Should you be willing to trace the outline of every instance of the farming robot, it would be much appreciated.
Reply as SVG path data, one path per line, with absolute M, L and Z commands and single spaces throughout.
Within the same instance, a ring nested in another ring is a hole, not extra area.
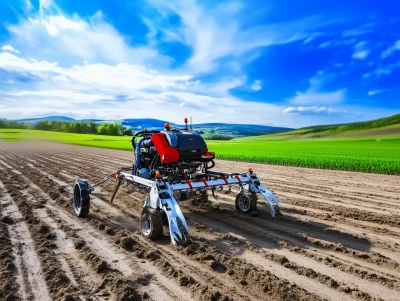
M 207 189 L 211 189 L 213 196 L 216 189 L 222 190 L 227 185 L 230 192 L 232 185 L 239 185 L 241 191 L 236 195 L 235 206 L 239 212 L 246 213 L 256 210 L 257 202 L 257 193 L 263 196 L 269 205 L 271 217 L 280 215 L 278 200 L 260 181 L 251 168 L 246 173 L 230 173 L 213 171 L 215 154 L 209 151 L 203 138 L 199 134 L 188 129 L 188 121 L 185 117 L 185 129 L 179 129 L 171 128 L 167 122 L 163 131 L 150 131 L 146 130 L 136 133 L 132 139 L 132 144 L 135 154 L 135 162 L 133 167 L 121 167 L 115 172 L 105 177 L 97 183 L 89 184 L 87 180 L 79 179 L 75 181 L 73 196 L 73 206 L 78 217 L 84 217 L 88 214 L 90 205 L 90 194 L 96 186 L 100 185 L 113 178 L 118 181 L 116 188 L 111 198 L 112 204 L 118 190 L 122 183 L 135 185 L 142 188 L 147 188 L 148 193 L 145 199 L 143 210 L 141 216 L 141 231 L 144 236 L 153 239 L 162 235 L 164 223 L 169 225 L 170 238 L 173 245 L 181 245 L 186 246 L 190 241 L 187 224 L 179 206 L 177 202 L 188 198 L 189 194 L 207 195 Z M 175 197 L 178 192 L 179 196 Z

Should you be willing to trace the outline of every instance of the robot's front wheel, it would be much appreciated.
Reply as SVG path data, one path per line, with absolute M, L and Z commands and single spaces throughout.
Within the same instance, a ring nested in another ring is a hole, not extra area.
M 144 208 L 142 212 L 141 219 L 141 231 L 144 236 L 150 239 L 154 239 L 159 237 L 162 235 L 163 231 L 163 220 L 161 212 L 158 210 L 150 208 Z

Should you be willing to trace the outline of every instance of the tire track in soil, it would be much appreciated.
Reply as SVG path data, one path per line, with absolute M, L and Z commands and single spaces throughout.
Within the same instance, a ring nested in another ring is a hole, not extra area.
M 376 217 L 372 216 L 371 217 L 369 213 L 365 213 L 361 211 L 360 212 L 356 214 L 352 213 L 352 216 L 349 216 L 349 214 L 346 214 L 346 208 L 343 208 L 343 210 L 337 211 L 336 208 L 338 206 L 330 206 L 324 208 L 324 211 L 329 212 L 330 215 L 336 215 L 341 217 L 344 218 L 354 217 L 354 220 L 368 220 L 373 222 L 377 222 L 377 221 Z M 387 224 L 386 223 L 387 218 L 383 215 L 378 215 L 378 221 L 383 224 Z M 289 200 L 283 197 L 284 198 L 281 198 L 285 204 L 290 203 L 288 204 L 294 205 L 293 204 L 289 198 Z M 103 170 L 103 172 L 108 172 L 113 169 L 109 169 L 107 170 Z M 98 162 L 102 164 L 110 164 L 107 162 Z M 303 203 L 304 207 L 308 207 L 307 204 Z M 85 161 L 91 160 L 85 157 Z M 392 223 L 394 219 L 395 224 L 396 222 L 396 218 L 393 218 Z M 271 191 L 276 191 L 275 186 L 274 188 L 275 189 Z
M 0 209 L 0 279 L 3 279 L 0 285 L 0 300 L 13 300 L 17 301 L 23 299 L 29 299 L 33 291 L 27 289 L 24 281 L 25 280 L 18 271 L 21 271 L 20 257 L 18 257 L 15 245 L 13 246 L 9 229 L 10 225 L 16 221 L 9 214 L 2 209 L 10 204 L 7 202 L 4 188 L 0 181 L 0 196 L 1 200 Z
M 29 228 L 13 198 L 15 195 L 12 190 L 10 195 L 6 192 L 6 188 L 0 178 L 0 190 L 2 191 L 1 204 L 3 208 L 3 221 L 6 220 L 8 224 L 8 233 L 4 234 L 0 237 L 3 240 L 8 241 L 8 251 L 14 259 L 12 264 L 5 257 L 5 262 L 13 272 L 2 276 L 3 281 L 5 279 L 5 287 L 8 281 L 12 282 L 11 279 L 16 278 L 19 285 L 12 285 L 6 290 L 15 294 L 19 290 L 19 295 L 16 299 L 20 298 L 25 300 L 51 300 L 43 273 L 43 270 Z
M 143 299 L 135 291 L 135 290 L 142 277 L 136 277 L 140 280 L 138 283 L 128 279 L 125 276 L 133 277 L 134 271 L 125 263 L 122 268 L 120 262 L 124 259 L 119 256 L 117 256 L 114 248 L 105 242 L 101 242 L 97 237 L 96 243 L 92 243 L 95 239 L 94 233 L 84 235 L 87 245 L 92 244 L 91 248 L 86 247 L 84 251 L 86 257 L 93 266 L 95 270 L 99 271 L 99 266 L 104 266 L 100 269 L 102 274 L 104 270 L 108 271 L 108 266 L 110 266 L 110 272 L 104 276 L 103 282 L 107 282 L 107 286 L 112 290 L 114 290 L 118 300 L 134 300 Z M 175 298 L 169 297 L 154 286 L 145 281 L 147 293 L 143 293 L 145 299 L 151 297 L 152 300 L 174 300 Z M 69 227 L 74 227 L 75 221 L 70 219 L 67 214 L 66 214 L 49 204 L 45 204 L 64 218 L 61 225 L 67 221 L 70 222 Z M 173 295 L 173 296 L 183 300 L 189 300 L 188 295 L 184 294 Z M 51 199 L 51 197 L 43 193 L 37 196 L 38 199 Z M 102 259 L 101 261 L 97 255 L 99 249 L 103 251 Z M 119 274 L 115 268 L 115 264 L 119 266 L 120 273 Z M 80 228 L 80 232 L 84 232 L 89 230 Z M 81 236 L 76 234 L 73 235 L 75 238 Z M 13 179 L 16 181 L 21 179 L 16 177 Z M 111 263 L 103 263 L 108 259 Z M 110 261 L 110 258 L 114 258 L 113 262 Z M 148 274 L 142 271 L 142 275 Z M 149 294 L 152 290 L 154 294 Z M 111 273 L 116 275 L 107 275 Z M 100 286 L 100 288 L 105 285 L 104 284 Z M 180 290 L 176 290 L 176 294 Z M 123 275 L 124 273 L 129 275 Z
M 65 272 L 61 267 L 62 263 L 54 251 L 57 247 L 54 243 L 55 234 L 40 220 L 33 214 L 33 208 L 21 191 L 28 188 L 28 184 L 21 182 L 21 176 L 17 175 L 11 176 L 9 175 L 5 177 L 1 177 L 4 187 L 8 190 L 12 191 L 12 201 L 15 205 L 26 225 L 32 238 L 34 246 L 37 251 L 38 263 L 40 263 L 37 267 L 39 274 L 42 274 L 46 285 L 39 287 L 39 291 L 47 290 L 51 298 L 44 296 L 35 296 L 35 300 L 78 300 L 81 292 L 77 286 L 72 285 L 71 279 L 67 276 Z
M 298 246 L 296 245 L 293 246 L 289 244 L 287 248 L 289 248 L 293 250 L 289 250 L 294 253 L 298 252 L 302 253 L 303 256 L 310 256 L 311 252 L 317 252 L 315 256 L 319 256 L 318 254 L 324 255 L 328 251 L 335 255 L 336 256 L 329 256 L 335 260 L 339 259 L 340 260 L 341 260 L 342 265 L 345 261 L 348 265 L 356 263 L 356 259 L 358 260 L 362 260 L 364 267 L 374 267 L 369 264 L 368 259 L 366 262 L 365 258 L 358 258 L 354 257 L 354 262 L 351 257 L 352 255 L 348 254 L 345 252 L 336 251 L 330 247 L 326 248 L 323 244 L 322 248 L 316 244 L 321 243 L 317 240 L 313 240 L 313 235 L 310 237 L 304 237 L 303 242 L 304 243 L 311 244 L 311 248 L 308 244 L 307 248 L 302 249 L 298 250 Z M 65 161 L 62 163 L 65 164 L 63 170 L 63 174 L 60 174 L 58 171 L 56 177 L 59 179 L 66 181 L 70 181 L 71 179 L 77 175 L 81 175 L 82 171 L 82 170 L 79 169 L 79 164 L 81 164 L 81 166 L 84 161 L 85 163 L 85 167 L 88 162 L 87 157 L 92 155 L 92 150 L 90 149 L 89 153 L 91 154 L 89 155 L 84 153 L 82 150 L 81 154 L 85 156 L 80 156 L 78 151 L 78 155 L 72 151 L 73 152 L 68 152 L 62 153 L 63 156 L 67 156 L 63 158 L 65 159 L 60 158 L 59 159 L 60 153 L 56 154 L 58 158 L 56 161 L 54 157 L 52 157 L 53 163 L 52 162 L 53 167 L 54 165 L 57 161 L 60 162 L 60 159 Z M 102 157 L 106 160 L 104 161 L 99 163 L 99 166 L 96 165 L 96 160 L 92 160 L 89 165 L 95 167 L 94 171 L 99 174 L 103 175 L 106 166 L 110 166 L 111 164 L 109 159 L 106 163 L 108 156 L 104 156 Z M 284 177 L 284 179 L 288 179 L 287 182 L 292 182 L 293 180 L 293 176 L 292 178 L 287 176 L 287 173 L 281 171 L 279 167 L 274 167 L 272 171 L 277 170 L 278 170 L 275 175 L 274 173 L 272 178 Z M 358 227 L 361 229 L 367 225 L 368 225 L 367 222 L 364 226 L 364 224 L 357 224 L 362 222 L 358 221 L 357 220 L 357 219 L 347 222 L 347 217 L 346 219 L 345 217 L 343 222 L 347 225 L 354 227 Z M 353 177 L 349 177 L 349 179 L 345 179 L 340 182 L 345 183 L 349 187 L 351 187 L 353 181 L 355 184 L 353 186 L 361 187 L 358 182 L 351 179 Z M 129 204 L 129 205 L 135 207 L 140 206 L 142 202 L 143 195 L 135 192 L 133 195 L 134 196 L 141 200 L 138 204 L 134 203 L 132 205 L 132 199 Z M 382 185 L 382 189 L 375 191 L 375 195 L 376 193 L 378 196 L 381 191 L 388 191 L 388 193 L 393 193 L 391 192 L 397 191 L 397 188 L 389 189 L 386 184 L 386 187 Z M 196 238 L 199 237 L 200 242 L 203 238 L 204 241 L 204 236 L 208 237 L 204 231 L 197 232 L 199 231 L 196 230 Z M 72 154 L 74 154 L 73 158 L 80 158 L 72 161 L 74 166 L 68 165 L 68 158 L 66 158 Z M 111 186 L 106 186 L 102 192 L 106 193 L 104 194 L 109 194 L 109 192 L 114 188 Z M 295 226 L 296 224 L 296 219 L 294 216 L 290 216 L 294 219 L 290 221 L 284 221 L 289 223 L 289 226 Z M 253 223 L 254 225 L 254 220 L 252 221 L 246 218 L 242 219 L 240 224 L 244 225 L 246 223 Z M 265 228 L 265 224 L 261 221 L 258 221 L 256 217 L 255 219 L 256 219 L 255 223 L 257 226 L 260 222 L 260 229 Z M 286 231 L 287 232 L 283 231 L 283 237 L 290 238 L 292 234 L 286 230 Z M 282 230 L 279 224 L 278 226 L 275 225 L 270 225 L 271 227 L 275 227 L 277 228 L 273 231 L 281 232 Z M 219 240 L 221 241 L 223 245 L 226 245 L 227 241 L 231 240 L 227 238 L 223 238 Z M 213 224 L 217 227 L 219 226 L 221 222 L 219 221 L 215 221 L 213 216 L 212 218 L 213 220 Z M 306 176 L 310 178 L 313 174 L 312 173 L 313 171 L 307 170 L 306 175 Z M 212 236 L 207 238 L 206 239 L 206 243 L 211 244 L 214 242 L 210 241 L 213 237 Z M 298 215 L 296 216 L 301 216 L 305 219 L 307 219 L 307 216 L 303 214 L 297 214 L 298 211 L 293 211 Z M 332 238 L 339 237 L 340 237 L 340 233 L 332 233 Z M 123 210 L 120 205 L 115 206 L 126 214 L 126 210 Z M 228 225 L 229 229 L 235 229 L 234 232 L 237 232 L 234 226 L 235 225 Z M 313 217 L 317 220 L 321 220 L 321 216 L 316 215 Z M 314 185 L 316 188 L 317 186 L 316 191 L 320 190 L 323 186 Z M 373 179 L 375 175 L 368 175 L 367 179 Z M 282 203 L 286 203 L 286 197 L 282 198 L 284 199 L 280 198 Z M 223 251 L 223 246 L 219 246 L 216 250 Z M 228 216 L 230 216 L 236 220 L 235 214 L 228 214 Z M 303 208 L 309 208 L 311 211 L 310 205 L 305 204 Z M 227 163 L 223 161 L 219 161 L 218 163 L 223 163 L 220 165 L 227 165 Z M 100 208 L 100 212 L 102 216 L 104 214 L 103 210 L 105 209 Z M 235 165 L 244 165 L 243 163 L 235 162 Z M 331 180 L 329 180 L 328 183 L 334 183 L 335 179 Z M 104 153 L 114 154 L 114 151 L 108 151 L 110 152 L 106 152 Z M 197 218 L 201 213 L 195 212 Z M 300 176 L 296 174 L 296 180 L 301 177 Z M 77 172 L 73 172 L 73 176 L 71 176 L 71 171 L 72 171 L 74 170 Z M 374 221 L 371 222 L 371 228 L 373 228 L 373 225 Z M 121 157 L 123 159 L 129 155 L 125 155 Z M 44 169 L 47 163 L 43 163 L 43 167 Z M 304 250 L 307 250 L 307 254 L 303 254 Z M 118 162 L 119 158 L 116 159 L 112 161 Z M 316 172 L 320 173 L 325 172 L 319 170 Z M 379 233 L 379 229 L 378 227 L 375 231 Z M 192 221 L 196 224 L 197 219 L 196 219 Z M 387 239 L 383 237 L 382 242 L 383 242 Z M 341 173 L 336 173 L 340 175 L 344 174 L 342 171 Z M 330 187 L 324 187 L 327 191 Z M 296 193 L 302 193 L 301 189 Z M 351 228 L 350 227 L 347 232 L 351 232 Z M 255 237 L 261 237 L 257 233 Z M 391 182 L 393 177 L 390 177 L 390 181 L 387 182 Z M 324 194 L 323 198 L 329 197 L 325 195 Z M 79 151 L 84 149 L 82 148 L 77 148 L 79 149 Z M 300 169 L 295 169 L 295 170 L 297 174 L 297 170 L 302 170 Z M 128 214 L 131 216 L 136 216 L 133 214 Z M 111 170 L 111 171 L 115 169 L 115 167 L 114 166 Z M 282 170 L 289 169 L 287 168 L 282 168 Z M 323 183 L 320 181 L 316 181 L 314 182 Z M 244 251 L 249 252 L 248 248 Z M 125 152 L 119 152 L 119 154 L 123 153 L 127 153 Z M 45 172 L 47 172 L 51 174 L 50 170 Z M 376 184 L 380 185 L 382 183 L 380 182 Z M 266 255 L 262 253 L 261 253 L 258 255 Z M 327 173 L 331 173 L 330 171 L 326 171 Z M 277 189 L 274 189 L 275 193 L 276 193 Z M 227 200 L 228 204 L 231 200 Z M 227 214 L 223 211 L 223 215 Z M 193 222 L 189 219 L 189 223 Z M 353 172 L 348 174 L 353 175 Z M 273 185 L 268 185 L 266 186 L 271 186 L 270 189 Z M 123 201 L 128 203 L 128 200 Z M 252 253 L 247 253 L 251 256 Z M 3 162 L 4 161 L 4 157 L 2 157 Z M 392 197 L 391 202 L 393 202 L 393 198 Z M 94 151 L 98 153 L 98 150 Z M 45 154 L 47 155 L 51 155 L 51 153 L 49 154 Z M 357 177 L 360 174 L 356 174 Z M 119 199 L 120 195 L 119 193 L 118 197 Z M 333 206 L 329 206 L 330 209 Z M 297 249 L 294 252 L 293 249 Z M 116 222 L 117 225 L 118 221 L 114 221 Z M 127 162 L 131 160 L 132 159 L 128 160 L 127 161 Z M 276 240 L 279 242 L 278 238 Z M 103 150 L 100 152 L 103 153 Z M 18 163 L 18 159 L 13 159 L 17 160 Z M 254 165 L 252 164 L 253 165 L 253 169 L 254 169 Z M 358 268 L 355 265 L 356 269 Z M 348 272 L 351 274 L 351 271 Z M 269 175 L 271 174 L 269 171 Z M 118 202 L 119 204 L 119 200 L 118 198 Z M 198 209 L 197 207 L 195 211 Z M 289 240 L 289 242 L 293 242 L 291 241 Z M 252 248 L 254 249 L 254 245 Z M 270 168 L 270 166 L 267 167 Z M 260 177 L 263 178 L 263 176 Z M 304 194 L 307 195 L 307 193 Z M 261 211 L 264 212 L 264 210 Z M 270 223 L 270 221 L 267 222 Z M 30 156 L 32 155 L 31 153 Z
M 204 287 L 207 289 L 204 290 L 206 293 L 208 289 L 206 288 L 208 287 Z M 69 201 L 67 206 L 70 207 Z M 191 277 L 187 279 L 193 279 Z M 184 279 L 187 277 L 183 277 Z M 65 218 L 67 217 L 65 216 L 64 216 Z M 211 294 L 213 294 L 212 292 Z M 43 177 L 42 176 L 42 178 L 43 178 Z M 196 272 L 196 271 L 195 270 L 195 272 Z M 217 293 L 217 295 L 218 295 L 218 294 Z

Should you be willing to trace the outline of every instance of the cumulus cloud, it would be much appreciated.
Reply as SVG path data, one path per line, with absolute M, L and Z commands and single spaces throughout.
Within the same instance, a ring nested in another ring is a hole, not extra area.
M 319 70 L 316 75 L 310 78 L 309 83 L 309 88 L 305 92 L 301 92 L 297 91 L 295 96 L 289 99 L 289 102 L 296 105 L 329 105 L 336 104 L 341 102 L 345 99 L 346 89 L 340 89 L 333 91 L 325 91 L 325 87 L 329 82 L 333 80 L 334 76 L 333 74 L 323 72 Z
M 289 107 L 282 111 L 287 114 L 304 114 L 302 115 L 309 114 L 335 114 L 344 113 L 347 111 L 343 110 L 338 110 L 331 108 L 324 107 L 312 106 L 306 107 L 301 106 L 297 107 Z
M 362 60 L 366 58 L 367 58 L 370 53 L 370 49 L 366 49 L 367 42 L 366 41 L 362 41 L 353 46 L 354 50 L 352 57 L 353 59 L 357 59 Z
M 353 53 L 352 58 L 357 59 L 361 59 L 361 60 L 366 58 L 369 55 L 370 51 L 368 50 L 364 50 L 362 51 L 358 51 Z
M 370 96 L 382 93 L 386 90 L 381 89 L 379 90 L 372 90 L 368 91 L 368 95 Z
M 400 40 L 397 40 L 394 44 L 394 45 L 388 48 L 381 53 L 381 58 L 386 58 L 392 55 L 397 51 L 400 50 Z
M 251 86 L 251 89 L 255 91 L 258 91 L 262 89 L 261 81 L 259 80 L 255 80 Z
M 4 51 L 12 52 L 15 53 L 19 53 L 19 51 L 15 49 L 10 45 L 6 45 L 2 46 L 1 50 Z
M 232 122 L 237 122 L 237 116 L 226 112 L 241 112 L 241 122 L 252 123 L 253 117 L 263 111 L 265 117 L 261 123 L 276 122 L 282 114 L 282 108 L 278 106 L 264 103 L 248 102 L 223 94 L 216 96 L 210 96 L 198 94 L 199 90 L 207 90 L 208 84 L 203 84 L 197 80 L 192 80 L 192 76 L 179 74 L 175 75 L 158 72 L 144 67 L 126 63 L 114 65 L 99 64 L 77 65 L 66 67 L 44 61 L 33 61 L 24 59 L 14 54 L 5 52 L 0 54 L 0 69 L 19 74 L 30 74 L 35 77 L 35 82 L 28 86 L 28 89 L 10 90 L 5 89 L 0 92 L 0 96 L 7 109 L 1 111 L 10 118 L 17 118 L 44 115 L 55 112 L 77 118 L 87 118 L 88 114 L 92 116 L 95 107 L 95 118 L 106 119 L 119 117 L 123 118 L 147 116 L 179 122 L 184 115 L 196 116 L 196 122 L 211 122 L 217 115 L 219 121 Z M 122 94 L 124 101 L 120 101 Z M 269 114 L 274 117 L 267 118 Z
M 353 38 L 353 39 L 336 40 L 332 40 L 326 41 L 319 45 L 319 48 L 326 48 L 342 46 L 346 45 L 350 45 L 356 43 L 357 40 Z
M 40 7 L 41 9 L 50 7 L 53 3 L 53 1 L 51 0 L 42 0 L 38 1 L 40 2 Z
M 16 47 L 22 49 L 32 57 L 43 60 L 63 62 L 66 65 L 79 64 L 85 61 L 89 63 L 102 63 L 113 64 L 118 63 L 149 64 L 150 62 L 162 68 L 171 62 L 170 58 L 160 54 L 155 50 L 147 46 L 140 46 L 132 48 L 124 36 L 104 20 L 103 14 L 99 11 L 89 19 L 85 20 L 76 15 L 69 18 L 60 13 L 54 14 L 41 14 L 33 16 L 27 19 L 22 19 L 19 24 L 13 25 L 9 25 L 7 28 L 12 37 L 10 43 Z
M 317 29 L 332 21 L 316 17 L 313 17 L 281 23 L 275 23 L 259 26 L 247 27 L 243 24 L 247 22 L 240 13 L 243 8 L 242 2 L 222 2 L 216 5 L 205 5 L 200 2 L 183 0 L 178 0 L 173 2 L 161 0 L 147 0 L 160 14 L 160 18 L 145 19 L 153 38 L 158 32 L 166 41 L 176 41 L 192 48 L 193 54 L 184 66 L 194 72 L 204 73 L 215 70 L 222 65 L 233 67 L 225 61 L 222 63 L 220 59 L 229 57 L 229 61 L 233 62 L 240 58 L 244 60 L 254 60 L 261 52 L 262 47 L 280 44 L 284 44 L 308 39 L 312 36 L 318 35 Z M 159 20 L 166 20 L 170 17 L 176 17 L 180 18 L 180 26 L 173 25 L 169 22 L 159 22 Z
M 296 104 L 335 104 L 339 103 L 344 100 L 345 96 L 346 89 L 342 89 L 332 92 L 320 92 L 309 90 L 303 93 L 304 92 L 296 92 L 296 96 L 291 99 L 290 100 L 291 103 Z

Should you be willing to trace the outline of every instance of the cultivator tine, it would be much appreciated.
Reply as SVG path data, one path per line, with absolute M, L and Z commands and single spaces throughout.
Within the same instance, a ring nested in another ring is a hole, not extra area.
M 111 204 L 113 204 L 113 201 L 119 189 L 122 182 L 120 179 L 117 184 L 116 188 L 111 198 Z
M 214 186 L 211 188 L 212 194 L 215 200 L 217 200 L 217 196 L 215 194 L 216 187 Z
M 260 195 L 261 194 L 262 194 L 268 203 L 270 207 L 271 216 L 274 217 L 276 216 L 276 212 L 275 207 L 279 209 L 279 204 L 278 200 L 272 192 L 263 185 L 262 184 L 258 187 Z

